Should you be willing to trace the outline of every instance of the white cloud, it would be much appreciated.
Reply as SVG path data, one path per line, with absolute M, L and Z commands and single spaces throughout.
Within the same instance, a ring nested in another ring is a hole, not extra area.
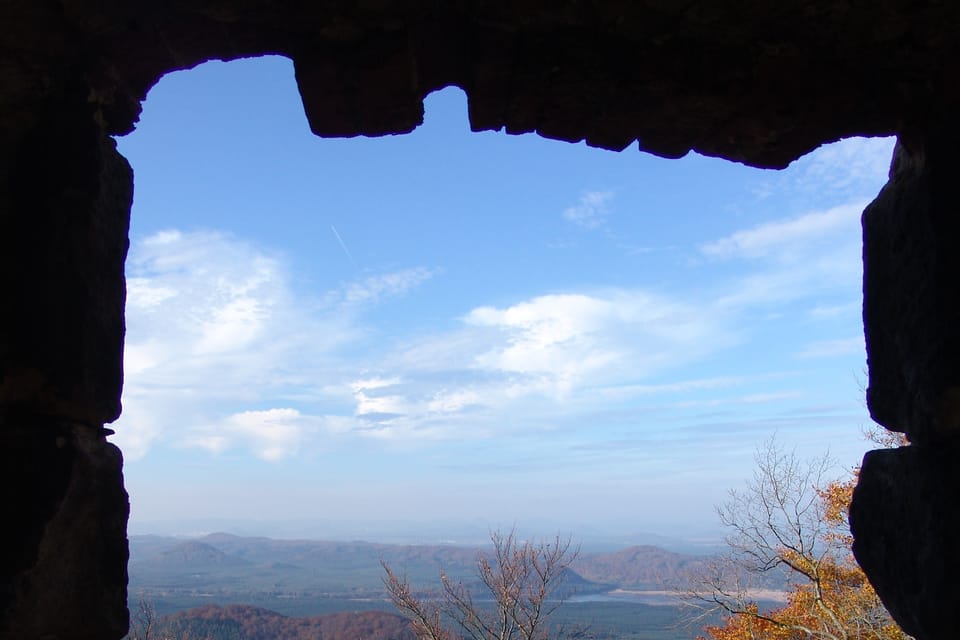
M 513 397 L 534 393 L 545 393 L 562 396 L 587 383 L 595 385 L 628 372 L 635 377 L 646 377 L 670 368 L 706 352 L 729 345 L 722 316 L 704 314 L 702 308 L 640 290 L 613 289 L 594 293 L 558 294 L 536 297 L 505 308 L 477 307 L 464 318 L 466 326 L 494 330 L 494 334 L 484 333 L 484 340 L 491 344 L 482 345 L 472 359 L 474 368 L 505 375 L 520 374 L 520 378 L 512 377 L 503 391 Z
M 429 411 L 437 413 L 452 413 L 460 411 L 468 407 L 482 404 L 483 400 L 482 396 L 476 391 L 472 389 L 460 389 L 452 391 L 446 389 L 442 389 L 436 392 L 427 407 Z
M 378 377 L 359 379 L 351 383 L 350 386 L 354 393 L 365 392 L 363 391 L 379 389 L 396 385 L 402 381 L 399 377 L 386 378 Z
M 176 243 L 180 242 L 183 238 L 183 234 L 177 230 L 164 230 L 155 233 L 152 235 L 144 239 L 141 244 L 145 247 L 154 247 Z
M 798 249 L 808 247 L 812 243 L 837 234 L 854 234 L 859 238 L 859 224 L 860 216 L 867 202 L 855 202 L 826 210 L 812 212 L 793 218 L 764 223 L 751 228 L 738 231 L 728 236 L 701 246 L 701 252 L 708 257 L 719 258 L 755 258 L 773 256 L 783 258 L 785 254 L 794 255 Z
M 840 317 L 846 315 L 856 314 L 859 315 L 862 309 L 862 302 L 858 299 L 847 303 L 830 305 L 817 305 L 809 311 L 809 315 L 812 319 L 817 320 Z
M 359 392 L 355 394 L 356 405 L 355 414 L 359 416 L 371 414 L 394 414 L 401 415 L 407 413 L 409 409 L 408 403 L 404 396 L 400 395 L 393 395 L 371 396 L 363 392 Z
M 248 410 L 227 415 L 216 420 L 189 428 L 178 441 L 180 447 L 199 448 L 218 454 L 233 449 L 246 449 L 262 460 L 269 462 L 277 462 L 298 454 L 304 447 L 322 448 L 330 438 L 357 431 L 363 427 L 355 417 L 332 415 L 307 415 L 294 408 L 285 407 L 260 410 Z
M 458 326 L 447 332 L 424 335 L 406 344 L 384 346 L 377 352 L 375 375 L 369 362 L 356 362 L 356 369 L 364 372 L 342 386 L 349 397 L 352 415 L 358 419 L 351 431 L 352 435 L 411 446 L 416 443 L 440 439 L 483 438 L 541 430 L 546 416 L 610 400 L 603 386 L 652 377 L 733 343 L 722 314 L 640 290 L 614 289 L 583 293 L 556 294 L 533 297 L 504 307 L 480 306 L 468 312 Z
M 132 328 L 127 341 L 134 351 L 145 348 L 148 336 L 154 345 L 152 351 L 158 356 L 157 341 L 164 341 L 167 358 L 247 350 L 263 335 L 266 325 L 289 305 L 291 295 L 286 286 L 286 274 L 280 261 L 243 243 L 215 233 L 186 233 L 166 231 L 147 238 L 133 247 L 128 264 L 128 322 Z
M 784 263 L 774 262 L 741 276 L 728 286 L 728 291 L 718 299 L 718 306 L 725 309 L 742 309 L 752 307 L 779 307 L 782 311 L 787 303 L 838 293 L 846 294 L 860 285 L 862 274 L 859 242 L 852 240 L 837 246 L 830 246 Z
M 853 205 L 740 230 L 704 248 L 704 253 L 729 259 L 749 258 L 750 275 L 722 279 L 697 297 L 629 287 L 566 291 L 527 297 L 502 306 L 478 305 L 459 318 L 448 318 L 450 328 L 378 344 L 372 350 L 364 343 L 364 314 L 374 305 L 407 293 L 436 275 L 424 267 L 373 275 L 320 292 L 312 300 L 294 292 L 282 258 L 223 235 L 168 232 L 135 244 L 132 254 L 125 410 L 116 438 L 131 458 L 141 456 L 160 441 L 218 452 L 241 448 L 271 462 L 327 446 L 332 439 L 350 443 L 361 437 L 403 447 L 438 439 L 491 438 L 508 434 L 536 433 L 633 403 L 652 394 L 702 392 L 743 383 L 736 375 L 663 384 L 663 376 L 736 344 L 749 329 L 740 328 L 745 306 L 801 297 L 820 286 L 835 286 L 842 271 L 859 272 L 858 235 L 850 235 Z M 741 404 L 775 398 L 746 393 Z
M 564 210 L 562 215 L 564 219 L 577 225 L 588 229 L 592 229 L 602 226 L 610 211 L 609 205 L 615 195 L 610 191 L 591 191 L 583 194 L 577 204 Z
M 125 389 L 123 400 L 123 414 L 117 423 L 111 427 L 117 432 L 110 440 L 121 447 L 125 461 L 137 460 L 144 457 L 162 436 L 165 430 L 176 424 L 174 411 L 155 411 L 149 398 L 142 398 L 137 391 L 130 392 Z
M 127 291 L 127 309 L 134 308 L 151 309 L 177 295 L 177 291 L 169 286 L 157 285 L 147 278 L 131 277 L 126 281 Z
M 820 211 L 812 211 L 796 217 L 764 223 L 736 231 L 724 237 L 700 246 L 700 252 L 709 259 L 730 262 L 736 271 L 718 300 L 718 306 L 726 309 L 778 305 L 804 299 L 823 300 L 826 295 L 841 294 L 848 299 L 851 293 L 859 291 L 862 272 L 860 216 L 866 202 L 855 202 Z
M 260 458 L 269 461 L 277 461 L 297 452 L 300 443 L 304 436 L 305 425 L 299 411 L 288 408 L 240 412 L 229 416 L 220 425 L 200 430 L 188 437 L 186 444 L 200 447 L 216 452 L 221 452 L 235 443 L 241 442 Z
M 164 231 L 134 243 L 128 263 L 128 292 L 124 408 L 114 438 L 130 460 L 143 456 L 159 441 L 216 451 L 245 446 L 265 460 L 278 460 L 298 451 L 306 434 L 328 429 L 338 433 L 357 426 L 351 412 L 309 418 L 299 412 L 318 403 L 342 403 L 342 385 L 355 373 L 338 352 L 364 335 L 360 310 L 388 297 L 402 295 L 431 275 L 427 269 L 409 269 L 393 274 L 379 274 L 312 297 L 293 293 L 283 259 L 249 244 L 219 233 Z M 295 408 L 245 410 L 273 402 L 298 403 Z M 390 381 L 366 380 L 367 390 Z
M 737 401 L 743 404 L 762 404 L 779 401 L 785 399 L 796 398 L 802 396 L 802 393 L 798 391 L 786 391 L 784 392 L 773 392 L 749 394 L 738 398 Z
M 578 379 L 590 372 L 614 363 L 620 355 L 609 337 L 600 334 L 610 332 L 618 322 L 622 322 L 621 311 L 613 300 L 580 294 L 542 296 L 502 309 L 487 307 L 476 308 L 467 315 L 465 321 L 469 324 L 485 327 L 494 327 L 501 332 L 500 344 L 475 356 L 475 365 L 480 368 L 541 376 L 540 382 L 551 380 L 556 392 L 568 392 Z
M 786 171 L 764 173 L 753 186 L 753 194 L 757 202 L 768 201 L 774 193 L 781 202 L 787 202 L 809 209 L 824 208 L 833 203 L 871 200 L 886 181 L 895 141 L 893 137 L 883 138 L 850 138 L 822 146 L 796 162 Z
M 877 183 L 882 184 L 887 178 L 895 139 L 890 137 L 872 138 L 857 137 L 845 139 L 835 143 L 823 146 L 808 156 L 808 160 L 798 179 L 800 188 L 817 191 L 828 190 L 839 198 L 858 197 L 875 193 Z
M 689 393 L 695 391 L 712 390 L 738 386 L 746 382 L 747 378 L 739 376 L 724 376 L 711 378 L 685 380 L 677 382 L 654 384 L 630 384 L 609 386 L 596 390 L 607 397 L 616 398 L 665 394 Z
M 675 403 L 671 406 L 678 408 L 711 408 L 734 405 L 752 405 L 772 403 L 784 400 L 802 397 L 802 392 L 798 391 L 786 391 L 782 392 L 776 392 L 758 393 L 727 397 L 717 398 L 706 400 L 689 400 Z
M 850 338 L 818 341 L 807 344 L 798 355 L 802 358 L 826 358 L 837 357 L 859 353 L 865 353 L 865 345 L 863 335 Z
M 373 303 L 386 296 L 399 296 L 418 286 L 435 275 L 434 271 L 420 267 L 400 271 L 392 273 L 380 274 L 368 277 L 361 281 L 350 284 L 346 289 L 344 296 L 345 301 L 352 304 L 367 303 Z

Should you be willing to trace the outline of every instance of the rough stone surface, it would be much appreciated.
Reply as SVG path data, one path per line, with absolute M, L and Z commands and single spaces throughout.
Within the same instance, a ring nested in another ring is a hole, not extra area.
M 864 213 L 864 319 L 869 370 L 868 405 L 873 419 L 890 429 L 907 433 L 912 443 L 922 444 L 960 438 L 960 315 L 960 251 L 956 250 L 960 229 L 957 186 L 960 164 L 956 151 L 960 136 L 942 129 L 908 151 L 903 144 L 897 145 L 889 182 Z
M 901 140 L 894 153 L 889 182 L 864 213 L 864 321 L 869 370 L 868 405 L 873 419 L 892 430 L 906 433 L 913 445 L 895 450 L 869 452 L 864 460 L 850 513 L 855 555 L 890 611 L 907 632 L 921 639 L 960 638 L 960 623 L 953 606 L 960 598 L 960 546 L 955 542 L 960 525 L 960 372 L 960 258 L 957 246 L 960 230 L 956 182 L 960 167 L 957 153 L 960 131 L 953 124 L 943 124 Z
M 3 509 L 4 536 L 0 549 L 0 640 L 46 639 L 115 640 L 126 634 L 127 497 L 123 487 L 120 452 L 106 441 L 102 425 L 120 413 L 125 290 L 123 274 L 132 190 L 132 172 L 106 133 L 102 112 L 83 68 L 84 54 L 64 47 L 69 35 L 62 28 L 63 17 L 47 16 L 44 31 L 30 30 L 38 14 L 51 11 L 51 3 L 0 3 L 0 23 L 4 24 L 0 57 L 0 294 L 3 300 L 0 329 L 0 498 Z
M 128 557 L 126 527 L 129 505 L 122 481 L 120 451 L 105 440 L 105 430 L 62 420 L 29 418 L 8 414 L 0 416 L 0 499 L 4 512 L 4 544 L 0 546 L 0 639 L 57 638 L 92 640 L 123 637 L 127 629 L 126 586 Z
M 5 313 L 0 316 L 0 406 L 62 417 L 98 426 L 115 419 L 120 413 L 125 290 L 123 266 L 128 246 L 129 211 L 132 199 L 132 171 L 97 123 L 82 85 L 36 106 L 32 128 L 20 134 L 17 145 L 0 150 L 10 169 L 0 180 L 0 289 L 3 293 Z
M 957 615 L 956 603 L 960 601 L 960 553 L 956 535 L 960 528 L 960 513 L 957 508 L 957 497 L 960 493 L 960 467 L 955 463 L 960 456 L 960 445 L 916 446 L 868 452 L 864 460 L 850 513 L 855 556 L 870 578 L 882 600 L 906 632 L 917 638 L 945 640 L 960 638 L 960 619 Z
M 118 451 L 106 444 L 99 428 L 119 415 L 124 291 L 123 270 L 133 175 L 108 136 L 132 131 L 147 92 L 163 74 L 211 60 L 280 53 L 291 58 L 311 130 L 322 136 L 378 135 L 410 131 L 421 122 L 424 96 L 450 84 L 467 92 L 471 127 L 539 135 L 619 150 L 638 140 L 641 150 L 672 158 L 692 150 L 758 166 L 779 168 L 823 143 L 852 135 L 898 135 L 902 143 L 889 186 L 865 215 L 865 317 L 870 373 L 869 405 L 875 418 L 926 448 L 867 457 L 854 509 L 858 555 L 893 613 L 921 639 L 959 637 L 942 612 L 951 613 L 956 594 L 940 583 L 943 567 L 956 571 L 960 551 L 945 532 L 955 531 L 957 483 L 949 468 L 960 432 L 959 290 L 956 284 L 960 259 L 949 251 L 958 230 L 950 186 L 958 137 L 948 132 L 960 104 L 960 2 L 906 0 L 751 0 L 97 0 L 0 0 L 0 246 L 0 459 L 14 544 L 0 550 L 0 638 L 119 638 L 125 630 L 125 503 Z

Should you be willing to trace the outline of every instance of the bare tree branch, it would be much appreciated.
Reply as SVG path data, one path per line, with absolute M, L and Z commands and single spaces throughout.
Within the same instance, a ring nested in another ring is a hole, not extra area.
M 492 551 L 490 555 L 480 554 L 477 560 L 477 576 L 484 589 L 478 601 L 462 581 L 456 581 L 441 571 L 442 590 L 431 600 L 416 597 L 405 577 L 399 577 L 385 562 L 381 562 L 385 572 L 384 584 L 394 604 L 411 622 L 419 640 L 454 640 L 460 638 L 475 640 L 542 640 L 584 637 L 578 630 L 554 629 L 550 628 L 550 616 L 563 601 L 563 594 L 558 591 L 569 568 L 579 551 L 571 546 L 570 540 L 558 536 L 550 541 L 535 543 L 517 540 L 515 530 L 505 533 L 491 532 Z M 459 630 L 460 636 L 449 630 L 451 626 Z
M 902 640 L 907 638 L 893 622 L 852 557 L 845 511 L 853 481 L 828 481 L 833 464 L 828 454 L 806 462 L 779 447 L 773 439 L 758 447 L 753 478 L 742 491 L 731 491 L 729 500 L 716 510 L 730 533 L 726 538 L 728 552 L 718 556 L 687 577 L 687 583 L 681 590 L 692 621 L 700 624 L 720 613 L 727 621 L 724 627 L 706 627 L 711 638 L 736 639 L 796 638 L 806 640 Z M 768 612 L 760 609 L 761 594 L 772 587 L 788 590 L 786 605 Z

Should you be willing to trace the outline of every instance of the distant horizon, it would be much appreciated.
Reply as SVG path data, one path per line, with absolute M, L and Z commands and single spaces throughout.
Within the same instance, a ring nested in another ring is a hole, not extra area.
M 521 536 L 543 541 L 559 534 L 586 549 L 607 549 L 649 545 L 688 553 L 698 549 L 715 550 L 723 547 L 723 529 L 718 527 L 670 533 L 653 527 L 637 530 L 589 527 L 565 527 L 556 523 L 522 523 L 486 526 L 481 522 L 378 522 L 312 521 L 268 522 L 249 520 L 198 520 L 136 523 L 127 530 L 129 536 L 156 536 L 187 539 L 200 539 L 212 535 L 223 534 L 246 538 L 265 538 L 290 541 L 297 540 L 347 542 L 365 542 L 373 544 L 483 546 L 489 543 L 490 532 L 515 529 Z

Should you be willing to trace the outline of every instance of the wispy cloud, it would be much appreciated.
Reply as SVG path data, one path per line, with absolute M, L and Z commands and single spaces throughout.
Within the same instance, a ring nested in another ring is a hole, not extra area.
M 508 435 L 512 437 L 551 428 L 597 411 L 598 406 L 609 407 L 645 396 L 671 392 L 675 387 L 637 384 L 637 380 L 652 379 L 736 342 L 736 331 L 731 331 L 720 313 L 707 313 L 702 307 L 646 291 L 627 289 L 607 289 L 598 291 L 537 296 L 502 307 L 477 306 L 462 317 L 458 326 L 445 333 L 423 335 L 411 342 L 392 346 L 379 361 L 380 374 L 355 379 L 350 385 L 355 416 L 364 418 L 367 428 L 357 435 L 408 443 L 437 439 L 474 439 Z M 729 383 L 718 379 L 675 384 L 704 389 Z
M 401 383 L 401 378 L 397 377 L 390 378 L 376 377 L 369 377 L 371 378 L 359 379 L 354 381 L 349 385 L 354 394 L 383 388 L 387 388 Z
M 726 237 L 701 245 L 701 252 L 706 256 L 713 258 L 756 258 L 776 255 L 779 259 L 783 259 L 785 251 L 794 256 L 799 250 L 808 248 L 811 243 L 839 233 L 852 235 L 858 233 L 860 216 L 867 202 L 856 202 L 821 211 L 815 211 L 797 217 L 764 223 L 748 229 L 740 230 Z
M 823 310 L 822 296 L 840 292 L 849 297 L 850 291 L 857 291 L 862 274 L 860 215 L 867 202 L 855 202 L 821 211 L 813 211 L 794 217 L 764 223 L 736 231 L 699 247 L 701 254 L 711 261 L 737 262 L 739 268 L 717 303 L 724 308 L 779 304 L 805 299 L 818 300 L 816 305 Z
M 364 337 L 363 309 L 407 292 L 430 277 L 432 272 L 424 267 L 374 275 L 312 297 L 292 291 L 290 275 L 281 256 L 220 233 L 164 231 L 134 243 L 128 265 L 127 340 L 125 350 L 124 414 L 118 423 L 116 439 L 130 460 L 144 455 L 157 441 L 222 451 L 234 446 L 247 447 L 264 459 L 277 460 L 297 450 L 311 429 L 344 428 L 337 415 L 308 418 L 300 412 L 319 403 L 343 404 L 343 398 L 333 391 L 347 367 L 340 352 Z
M 850 337 L 852 338 L 829 340 L 825 340 L 813 342 L 808 344 L 799 352 L 798 356 L 802 358 L 827 358 L 836 357 L 865 352 L 864 337 L 862 336 Z
M 525 181 L 542 192 L 477 192 L 451 175 L 450 189 L 335 190 L 344 180 L 298 183 L 296 170 L 251 182 L 251 193 L 215 201 L 195 192 L 186 203 L 141 201 L 143 222 L 156 215 L 201 225 L 205 210 L 226 207 L 250 238 L 173 230 L 134 240 L 128 266 L 129 294 L 124 411 L 114 437 L 130 461 L 147 454 L 150 462 L 128 465 L 130 482 L 156 486 L 157 505 L 188 504 L 196 510 L 235 509 L 229 498 L 242 483 L 256 513 L 302 513 L 304 503 L 326 513 L 411 517 L 410 495 L 436 512 L 476 517 L 494 511 L 505 519 L 534 510 L 573 513 L 584 521 L 621 514 L 624 495 L 646 516 L 702 501 L 700 515 L 750 468 L 753 443 L 777 429 L 815 449 L 839 445 L 864 415 L 850 370 L 863 357 L 829 358 L 849 346 L 828 340 L 856 335 L 860 272 L 859 211 L 883 182 L 892 142 L 851 140 L 799 160 L 788 171 L 743 173 L 732 164 L 713 174 L 712 161 L 692 157 L 673 166 L 692 172 L 674 181 L 643 155 L 607 157 L 575 151 L 592 165 L 581 170 L 558 156 L 563 180 Z M 313 214 L 310 222 L 272 230 L 262 237 L 289 238 L 289 248 L 272 248 L 255 239 L 273 202 L 253 198 L 279 184 L 290 216 Z M 317 218 L 317 204 L 372 231 L 362 268 L 353 268 L 356 237 Z M 385 166 L 404 156 L 430 160 L 421 143 L 407 137 L 376 142 Z M 508 157 L 503 136 L 475 136 L 469 157 Z M 177 478 L 146 478 L 173 454 L 188 458 Z M 225 486 L 220 500 L 197 500 L 204 480 Z M 470 221 L 437 226 L 433 220 L 454 208 Z M 368 226 L 380 210 L 412 224 Z M 668 187 L 693 181 L 711 194 L 681 194 Z M 184 484 L 183 499 L 170 499 L 167 484 Z M 734 190 L 739 183 L 757 184 L 754 194 Z M 652 214 L 620 219 L 622 209 Z M 829 373 L 839 367 L 849 391 Z M 564 254 L 539 250 L 549 241 Z M 449 142 L 449 130 L 427 144 Z M 615 192 L 594 187 L 624 182 Z M 388 174 L 408 187 L 412 178 Z M 402 190 L 420 196 L 404 203 Z M 221 185 L 237 184 L 225 173 Z
M 407 445 L 441 439 L 484 438 L 550 428 L 658 395 L 709 392 L 745 384 L 742 375 L 660 382 L 681 367 L 733 346 L 741 340 L 738 314 L 721 295 L 691 299 L 638 288 L 608 288 L 534 296 L 502 306 L 477 306 L 449 321 L 450 329 L 361 348 L 366 310 L 405 294 L 429 280 L 436 271 L 420 267 L 369 276 L 310 298 L 294 293 L 282 258 L 224 235 L 168 232 L 135 244 L 130 263 L 129 337 L 126 358 L 128 375 L 124 414 L 116 436 L 131 458 L 143 455 L 156 441 L 219 452 L 241 447 L 270 462 L 319 446 L 322 438 L 364 438 Z M 783 239 L 767 227 L 737 235 L 751 255 Z M 794 239 L 816 236 L 800 223 L 786 223 L 776 228 L 794 230 Z M 752 397 L 749 391 L 737 394 L 742 404 Z M 834 225 L 812 224 L 813 229 L 834 229 Z
M 422 267 L 417 267 L 396 272 L 374 275 L 365 278 L 348 286 L 345 293 L 345 301 L 352 304 L 361 303 L 374 303 L 385 297 L 392 296 L 399 296 L 418 286 L 435 275 L 436 271 Z
M 846 303 L 826 305 L 818 304 L 808 311 L 808 315 L 815 320 L 821 320 L 840 317 L 847 315 L 855 314 L 859 315 L 862 308 L 862 301 L 858 299 Z
M 128 265 L 128 331 L 124 409 L 116 438 L 132 460 L 160 442 L 220 452 L 242 447 L 271 462 L 324 446 L 321 441 L 371 439 L 404 446 L 445 439 L 483 439 L 591 424 L 599 420 L 636 421 L 644 403 L 672 404 L 662 396 L 692 394 L 688 407 L 757 404 L 792 398 L 797 389 L 760 390 L 742 374 L 697 377 L 682 368 L 737 346 L 749 337 L 758 308 L 780 309 L 783 302 L 802 301 L 798 314 L 825 322 L 844 312 L 860 278 L 859 215 L 865 203 L 859 201 L 742 228 L 699 246 L 703 283 L 693 290 L 667 291 L 638 286 L 574 288 L 543 294 L 536 292 L 496 305 L 470 300 L 461 315 L 438 319 L 430 332 L 409 331 L 369 345 L 374 309 L 411 293 L 438 275 L 439 270 L 420 266 L 364 276 L 314 292 L 295 291 L 283 255 L 224 234 L 166 231 L 135 242 Z M 562 217 L 586 229 L 603 226 L 614 194 L 590 191 Z M 806 360 L 861 350 L 852 340 L 814 342 L 793 353 Z M 836 304 L 823 302 L 823 292 L 843 295 Z
M 562 216 L 565 220 L 587 229 L 594 229 L 603 225 L 610 212 L 610 203 L 615 195 L 610 191 L 591 191 L 583 194 L 580 198 L 578 203 L 564 210 Z
M 716 407 L 734 405 L 744 405 L 763 404 L 777 402 L 787 399 L 797 398 L 802 396 L 802 392 L 794 390 L 789 391 L 747 394 L 743 395 L 705 400 L 692 400 L 679 402 L 672 405 L 679 408 L 710 407 Z
M 786 398 L 794 391 L 757 392 L 738 375 L 685 379 L 681 368 L 737 345 L 743 338 L 742 309 L 774 298 L 777 292 L 800 297 L 811 278 L 833 283 L 822 274 L 849 267 L 836 239 L 845 236 L 851 214 L 843 208 L 741 230 L 707 246 L 720 260 L 744 260 L 755 267 L 751 275 L 737 275 L 695 298 L 638 288 L 613 287 L 535 295 L 503 305 L 479 305 L 447 320 L 448 330 L 410 334 L 374 345 L 364 345 L 366 312 L 409 293 L 435 276 L 436 270 L 418 267 L 365 277 L 309 296 L 293 290 L 283 257 L 222 234 L 166 232 L 135 243 L 130 260 L 125 409 L 116 437 L 131 459 L 143 455 L 157 442 L 221 452 L 240 447 L 273 462 L 343 439 L 363 438 L 406 447 L 437 440 L 494 438 L 596 421 L 602 412 L 621 412 L 633 422 L 641 411 L 636 404 L 659 395 L 715 393 L 730 387 L 744 387 L 734 396 L 738 405 Z M 717 406 L 718 401 L 701 397 L 699 406 Z M 784 261 L 785 252 L 804 258 Z
M 761 382 L 768 382 L 785 374 L 767 374 L 760 376 L 722 376 L 707 378 L 684 379 L 676 381 L 654 384 L 637 384 L 613 385 L 597 388 L 596 392 L 612 399 L 628 397 L 659 396 L 666 395 L 689 394 L 694 392 L 723 390 Z
M 482 369 L 537 377 L 541 381 L 549 379 L 555 392 L 566 392 L 588 375 L 596 382 L 603 378 L 602 372 L 622 371 L 625 366 L 641 377 L 677 364 L 718 338 L 720 318 L 705 319 L 698 307 L 640 290 L 608 290 L 589 294 L 559 294 L 536 297 L 505 308 L 477 307 L 464 317 L 467 325 L 495 329 L 494 346 L 475 356 L 474 365 Z
M 827 190 L 839 199 L 862 197 L 865 191 L 875 191 L 878 179 L 884 180 L 889 170 L 894 139 L 889 137 L 873 138 L 848 138 L 837 143 L 823 146 L 810 156 L 809 160 L 797 178 L 800 188 L 818 191 Z
M 185 440 L 186 445 L 195 446 L 219 453 L 239 442 L 243 443 L 260 458 L 269 461 L 277 461 L 296 452 L 304 433 L 303 417 L 298 410 L 287 408 L 277 408 L 268 410 L 246 411 L 230 415 L 219 424 L 194 430 Z
M 871 200 L 886 181 L 895 141 L 892 137 L 882 138 L 850 138 L 823 146 L 797 161 L 786 172 L 764 173 L 751 189 L 757 202 L 769 201 L 774 194 L 781 201 L 808 208 L 825 208 L 834 203 Z

